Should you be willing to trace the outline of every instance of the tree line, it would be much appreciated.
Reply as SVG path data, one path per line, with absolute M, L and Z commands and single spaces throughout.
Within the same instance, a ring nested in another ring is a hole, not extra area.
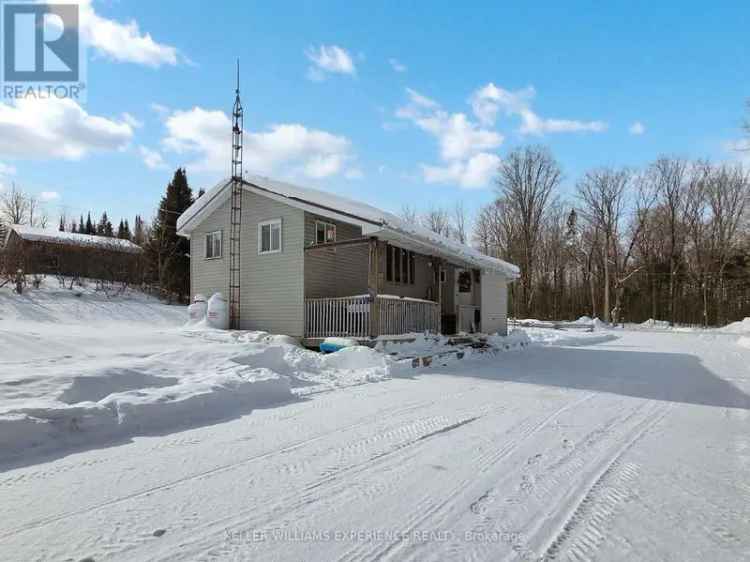
M 691 161 L 674 157 L 661 157 L 642 169 L 605 167 L 587 171 L 576 183 L 574 194 L 566 198 L 560 193 L 563 176 L 560 164 L 546 147 L 530 146 L 518 148 L 505 157 L 497 170 L 495 199 L 481 208 L 472 228 L 474 245 L 485 253 L 517 263 L 521 270 L 520 280 L 512 286 L 511 313 L 519 317 L 573 319 L 585 314 L 610 322 L 662 319 L 675 323 L 719 325 L 750 315 L 750 273 L 748 259 L 750 232 L 747 210 L 750 176 L 739 163 L 716 164 L 703 160 Z
M 185 301 L 189 294 L 189 240 L 178 236 L 176 229 L 177 218 L 193 203 L 194 199 L 185 169 L 179 168 L 168 185 L 150 224 L 139 215 L 135 216 L 132 229 L 127 219 L 121 219 L 116 228 L 105 210 L 97 221 L 93 221 L 91 211 L 74 219 L 69 218 L 63 209 L 60 213 L 58 231 L 110 237 L 129 240 L 143 248 L 143 283 L 157 286 L 161 294 L 172 300 Z M 0 194 L 0 223 L 27 225 L 40 228 L 48 228 L 49 218 L 39 199 L 13 184 L 11 188 Z M 6 274 L 14 272 L 16 268 L 12 268 Z
M 750 176 L 741 165 L 663 156 L 643 168 L 607 167 L 588 170 L 575 183 L 573 193 L 562 193 L 563 169 L 548 147 L 526 146 L 515 149 L 504 157 L 496 173 L 494 198 L 471 217 L 461 201 L 452 208 L 432 207 L 421 213 L 411 206 L 402 208 L 402 218 L 520 266 L 520 279 L 510 286 L 509 315 L 547 319 L 574 319 L 586 314 L 610 322 L 663 319 L 673 323 L 719 325 L 750 315 L 750 229 L 747 200 L 750 189 Z M 121 220 L 116 229 L 105 212 L 95 224 L 90 213 L 72 221 L 61 215 L 60 230 L 128 239 L 144 248 L 143 282 L 156 285 L 171 298 L 183 301 L 189 294 L 189 240 L 176 235 L 176 219 L 195 201 L 185 170 L 180 167 L 169 182 L 150 225 L 137 215 L 132 230 L 127 220 Z M 46 227 L 47 218 L 38 200 L 14 187 L 0 195 L 0 217 L 7 222 Z
M 88 212 L 85 221 L 82 214 L 77 221 L 74 219 L 67 223 L 65 213 L 61 212 L 58 230 L 62 232 L 67 232 L 118 238 L 119 239 L 129 240 L 141 246 L 143 245 L 149 234 L 149 228 L 140 215 L 135 215 L 134 226 L 132 231 L 128 219 L 120 219 L 118 227 L 115 229 L 105 210 L 97 222 L 93 222 L 91 216 L 91 212 Z

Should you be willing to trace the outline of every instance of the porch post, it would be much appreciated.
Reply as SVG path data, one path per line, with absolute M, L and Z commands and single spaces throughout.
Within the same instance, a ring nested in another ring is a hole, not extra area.
M 379 336 L 380 307 L 377 299 L 379 284 L 379 246 L 377 238 L 371 237 L 369 241 L 368 272 L 368 293 L 370 297 L 370 320 L 369 333 L 372 338 Z
M 441 258 L 437 258 L 437 278 L 436 285 L 437 283 L 436 293 L 437 301 L 441 308 L 441 315 L 442 313 L 443 288 L 443 284 L 441 280 L 444 269 L 443 265 L 443 261 Z
M 441 281 L 443 270 L 444 272 L 443 259 L 437 257 L 436 268 L 437 274 L 436 289 L 435 293 L 438 305 L 438 333 L 442 333 L 442 320 L 443 284 Z

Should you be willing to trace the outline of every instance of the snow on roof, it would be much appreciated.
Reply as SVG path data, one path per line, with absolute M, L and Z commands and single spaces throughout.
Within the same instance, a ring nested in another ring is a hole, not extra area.
M 102 236 L 57 231 L 15 224 L 10 226 L 10 230 L 16 233 L 21 239 L 29 241 L 42 241 L 50 243 L 67 245 L 95 247 L 112 251 L 131 253 L 138 253 L 142 252 L 142 248 L 130 241 L 126 240 Z
M 447 258 L 475 267 L 500 273 L 510 278 L 516 278 L 520 275 L 518 267 L 502 260 L 485 255 L 473 248 L 437 234 L 419 225 L 407 222 L 396 215 L 362 202 L 321 190 L 303 187 L 261 176 L 249 176 L 244 179 L 245 189 L 284 198 L 290 205 L 302 205 L 309 211 L 312 206 L 314 212 L 324 216 L 332 214 L 340 220 L 349 220 L 355 223 L 363 223 L 363 233 L 367 235 L 378 236 L 395 241 L 410 242 L 415 246 Z M 229 197 L 231 180 L 227 179 L 218 183 L 190 206 L 178 219 L 177 224 L 178 234 L 188 235 L 204 216 L 213 211 Z

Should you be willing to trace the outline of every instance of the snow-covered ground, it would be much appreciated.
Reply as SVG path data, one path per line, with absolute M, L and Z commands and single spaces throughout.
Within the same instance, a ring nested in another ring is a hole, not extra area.
M 446 347 L 423 339 L 378 351 L 356 348 L 325 357 L 299 348 L 282 338 L 262 334 L 181 330 L 185 309 L 159 304 L 137 293 L 109 298 L 86 287 L 79 297 L 51 286 L 19 297 L 0 289 L 0 440 L 0 560 L 508 560 L 541 558 L 619 560 L 740 560 L 750 556 L 750 352 L 740 335 L 633 331 L 564 332 L 534 328 L 493 342 L 501 353 L 469 353 L 462 361 L 448 354 L 427 368 L 413 369 L 397 359 Z

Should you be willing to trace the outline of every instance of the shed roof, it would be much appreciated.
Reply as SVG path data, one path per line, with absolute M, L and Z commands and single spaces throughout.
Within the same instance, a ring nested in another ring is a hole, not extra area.
M 7 236 L 10 236 L 11 232 L 15 232 L 18 237 L 24 240 L 31 241 L 38 241 L 56 244 L 95 248 L 117 252 L 132 253 L 140 253 L 143 251 L 141 247 L 128 240 L 101 236 L 49 230 L 25 225 L 14 224 L 9 227 Z

